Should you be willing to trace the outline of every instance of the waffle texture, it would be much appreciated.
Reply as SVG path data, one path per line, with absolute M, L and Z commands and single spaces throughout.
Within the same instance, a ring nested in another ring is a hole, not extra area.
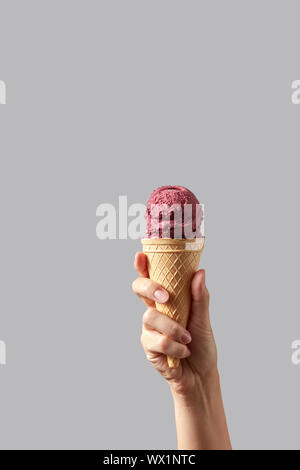
M 200 257 L 204 247 L 204 238 L 198 238 L 194 239 L 142 239 L 143 251 L 147 256 L 148 260 L 148 269 L 150 278 L 158 283 L 168 291 L 169 295 L 169 300 L 163 304 L 156 303 L 157 310 L 173 319 L 179 323 L 184 327 L 187 325 L 191 299 L 190 287 L 192 276 L 197 269 L 200 261 Z M 179 365 L 179 359 L 172 358 L 168 357 L 168 364 L 170 368 L 177 368 Z

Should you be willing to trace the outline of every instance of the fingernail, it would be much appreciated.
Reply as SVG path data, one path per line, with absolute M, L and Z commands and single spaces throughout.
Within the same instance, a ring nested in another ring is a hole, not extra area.
M 181 340 L 183 344 L 187 344 L 190 343 L 192 339 L 190 334 L 187 332 L 183 334 Z
M 157 290 L 154 292 L 154 296 L 156 300 L 160 303 L 166 302 L 168 299 L 168 293 L 165 291 L 161 290 Z

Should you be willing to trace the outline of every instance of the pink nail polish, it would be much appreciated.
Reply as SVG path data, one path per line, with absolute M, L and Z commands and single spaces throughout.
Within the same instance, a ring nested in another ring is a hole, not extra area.
M 190 334 L 188 333 L 184 333 L 182 336 L 181 340 L 183 344 L 187 344 L 191 342 L 192 339 Z
M 166 292 L 162 290 L 157 290 L 154 292 L 154 296 L 156 300 L 160 303 L 163 303 L 167 301 L 168 300 L 168 296 L 167 292 Z

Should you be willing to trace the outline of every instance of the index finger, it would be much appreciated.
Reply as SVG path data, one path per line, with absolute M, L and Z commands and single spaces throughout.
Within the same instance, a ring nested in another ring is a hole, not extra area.
M 136 270 L 141 277 L 144 277 L 149 278 L 148 266 L 148 262 L 147 257 L 143 252 L 139 252 L 135 254 L 134 266 Z

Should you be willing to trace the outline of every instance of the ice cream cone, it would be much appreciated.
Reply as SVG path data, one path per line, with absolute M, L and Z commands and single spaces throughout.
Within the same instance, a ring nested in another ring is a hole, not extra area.
M 200 257 L 204 247 L 204 237 L 201 238 L 189 239 L 154 238 L 142 239 L 143 251 L 147 256 L 148 260 L 148 267 L 150 279 L 154 280 L 167 290 L 169 294 L 169 300 L 163 304 L 156 303 L 157 310 L 173 319 L 186 328 L 190 308 L 191 298 L 190 286 L 192 277 L 199 265 Z M 170 368 L 178 368 L 180 360 L 175 358 L 168 357 L 168 364 Z

